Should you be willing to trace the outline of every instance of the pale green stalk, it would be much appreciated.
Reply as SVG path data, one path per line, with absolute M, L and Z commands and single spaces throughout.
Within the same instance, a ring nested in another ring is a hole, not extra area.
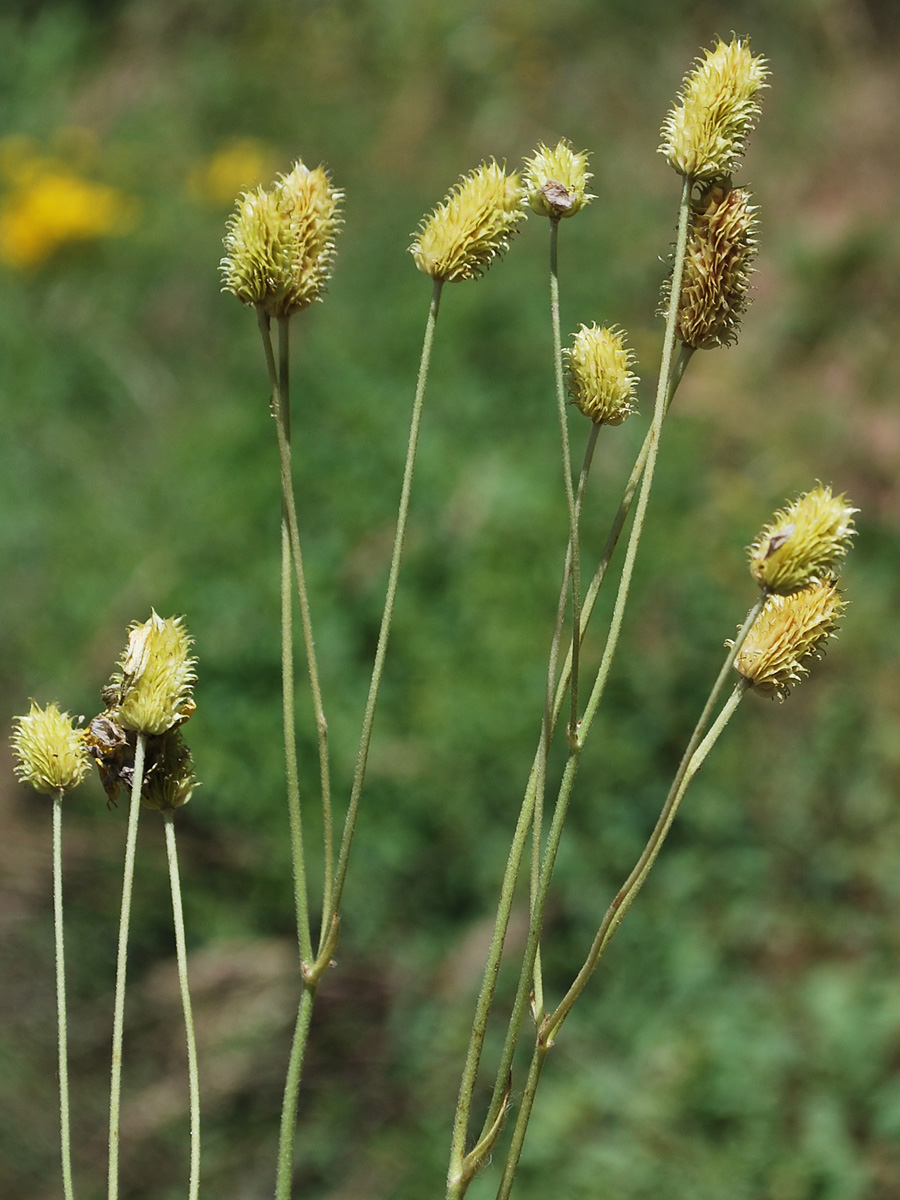
M 108 1200 L 118 1200 L 118 1176 L 124 1010 L 127 963 L 127 949 L 138 825 L 146 748 L 146 734 L 137 733 L 133 779 L 130 801 L 125 853 L 122 897 L 118 941 L 113 1030 L 110 1098 L 108 1181 Z
M 172 811 L 162 811 L 163 818 L 173 911 L 178 976 L 185 1028 L 188 1065 L 191 1144 L 189 1189 L 188 1200 L 197 1200 L 199 1192 L 200 1164 L 200 1102 L 197 1051 L 188 978 L 184 919 L 173 817 Z
M 65 792 L 61 789 L 53 796 L 52 839 L 52 860 L 58 1035 L 58 1061 L 61 1151 L 64 1200 L 74 1200 L 72 1176 L 67 1041 L 67 1011 L 66 998 L 62 879 L 62 804 Z
M 323 933 L 330 928 L 340 906 L 364 781 L 376 708 L 392 621 L 406 532 L 417 447 L 431 355 L 443 284 L 443 280 L 435 279 L 428 314 L 420 361 L 398 512 L 397 522 L 385 601 L 365 710 L 350 796 L 339 854 L 331 903 L 323 913 Z
M 301 996 L 291 1049 L 284 1093 L 280 1125 L 275 1194 L 276 1200 L 290 1200 L 293 1169 L 293 1158 L 299 1089 L 315 994 L 315 986 L 305 985 Z

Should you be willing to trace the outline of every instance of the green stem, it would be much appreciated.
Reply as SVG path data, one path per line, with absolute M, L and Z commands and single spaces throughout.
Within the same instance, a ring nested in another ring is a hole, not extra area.
M 421 355 L 407 449 L 394 543 L 385 601 L 365 710 L 350 796 L 339 853 L 331 905 L 323 912 L 323 930 L 327 930 L 340 906 L 364 781 L 376 708 L 392 621 L 406 532 L 417 447 L 431 355 L 443 284 L 441 280 L 435 280 L 431 297 Z
M 163 811 L 163 816 L 173 912 L 178 976 L 185 1028 L 188 1068 L 191 1142 L 189 1200 L 197 1200 L 199 1193 L 200 1163 L 200 1102 L 197 1051 L 188 978 L 184 919 L 173 817 L 172 811 Z
M 277 1200 L 290 1200 L 293 1169 L 293 1157 L 299 1089 L 315 994 L 315 988 L 305 987 L 300 1002 L 292 1043 L 284 1093 L 280 1125 L 275 1196 Z
M 497 1200 L 508 1200 L 512 1189 L 537 1089 L 549 1048 L 537 1040 L 534 1050 L 509 1149 L 497 1195 Z
M 53 797 L 52 838 L 52 863 L 58 1034 L 58 1061 L 61 1151 L 64 1196 L 65 1200 L 73 1200 L 74 1196 L 72 1177 L 67 1044 L 67 1018 L 63 916 L 62 871 L 62 804 L 64 793 L 61 788 Z
M 119 926 L 113 1027 L 110 1098 L 108 1182 L 108 1200 L 118 1200 L 118 1175 L 124 1009 L 127 965 L 127 952 L 136 846 L 146 748 L 146 734 L 137 733 L 133 780 L 131 792 L 124 864 L 122 897 Z

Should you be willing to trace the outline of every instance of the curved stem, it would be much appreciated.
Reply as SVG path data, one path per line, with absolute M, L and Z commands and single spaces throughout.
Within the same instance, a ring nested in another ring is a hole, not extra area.
M 200 1102 L 197 1051 L 188 978 L 184 920 L 175 834 L 172 811 L 163 811 L 163 816 L 176 945 L 176 955 L 179 985 L 185 1028 L 188 1068 L 191 1142 L 189 1200 L 197 1200 L 199 1192 L 200 1164 Z
M 418 440 L 431 355 L 443 284 L 441 280 L 435 280 L 425 329 L 409 435 L 392 557 L 384 606 L 348 806 L 338 859 L 331 905 L 323 912 L 323 932 L 328 930 L 333 915 L 339 910 L 363 787 L 376 708 L 392 621 L 405 538 Z
M 108 1184 L 108 1200 L 118 1200 L 118 1174 L 124 1008 L 127 964 L 127 948 L 131 906 L 136 844 L 146 749 L 146 735 L 138 732 L 136 744 L 133 780 L 130 801 L 123 876 L 123 886 L 118 939 L 113 1028 L 110 1098 Z
M 62 804 L 64 793 L 61 788 L 53 797 L 52 824 L 52 862 L 58 1037 L 58 1063 L 61 1151 L 64 1196 L 65 1200 L 73 1200 L 74 1194 L 72 1176 L 67 1041 L 67 1018 L 63 913 L 62 872 Z
M 290 1200 L 293 1168 L 293 1155 L 296 1125 L 299 1089 L 315 994 L 315 988 L 304 987 L 299 1006 L 292 1042 L 282 1108 L 280 1125 L 275 1196 L 277 1200 Z

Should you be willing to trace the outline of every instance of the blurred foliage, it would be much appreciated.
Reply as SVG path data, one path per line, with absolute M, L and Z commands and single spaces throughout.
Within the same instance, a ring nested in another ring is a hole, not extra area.
M 430 290 L 406 253 L 410 232 L 460 174 L 490 154 L 509 162 L 562 135 L 593 152 L 595 204 L 563 230 L 563 323 L 621 322 L 639 352 L 643 418 L 602 437 L 585 522 L 586 561 L 597 552 L 648 417 L 661 329 L 654 312 L 674 220 L 678 182 L 655 152 L 660 122 L 693 55 L 717 33 L 749 33 L 774 70 L 745 171 L 762 209 L 762 245 L 755 299 L 737 349 L 697 354 L 669 422 L 617 672 L 582 768 L 547 921 L 547 993 L 559 996 L 579 964 L 603 910 L 642 846 L 729 636 L 753 599 L 742 550 L 774 508 L 821 477 L 863 509 L 845 583 L 851 604 L 840 641 L 786 706 L 747 700 L 695 786 L 656 870 L 564 1033 L 544 1075 L 517 1196 L 843 1200 L 900 1199 L 900 1106 L 898 625 L 900 244 L 895 208 L 900 138 L 897 6 L 884 0 L 734 2 L 386 0 L 98 0 L 92 3 L 5 4 L 0 21 L 0 138 L 131 206 L 126 229 L 69 228 L 30 263 L 0 265 L 0 556 L 3 566 L 0 679 L 4 723 L 33 697 L 91 715 L 131 620 L 182 611 L 196 640 L 202 675 L 189 737 L 203 786 L 179 818 L 204 1094 L 206 1192 L 250 1200 L 270 1194 L 283 1077 L 297 991 L 280 741 L 278 617 L 278 473 L 254 317 L 217 291 L 227 193 L 301 157 L 327 163 L 348 198 L 336 274 L 325 304 L 295 321 L 295 462 L 338 787 L 346 794 L 380 612 L 419 344 Z M 417 475 L 409 546 L 337 961 L 320 994 L 303 1097 L 296 1194 L 348 1200 L 440 1195 L 459 1071 L 500 872 L 539 726 L 543 666 L 565 539 L 546 309 L 545 226 L 533 218 L 505 261 L 479 283 L 446 289 Z M 37 1200 L 59 1195 L 48 812 L 7 773 L 0 813 L 0 1194 Z M 161 829 L 149 811 L 142 822 L 126 1034 L 123 1198 L 180 1197 L 187 1175 L 186 1092 Z M 103 1192 L 112 980 L 124 822 L 95 785 L 67 808 L 65 838 L 76 1182 L 82 1200 Z M 311 796 L 317 774 L 311 714 L 301 704 L 301 755 Z M 474 1200 L 494 1194 L 496 1165 L 472 1186 Z M 0 179 L 0 212 L 9 212 L 18 183 Z

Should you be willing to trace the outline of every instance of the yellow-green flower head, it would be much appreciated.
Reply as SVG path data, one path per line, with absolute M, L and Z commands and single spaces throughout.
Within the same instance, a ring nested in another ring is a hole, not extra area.
M 765 58 L 751 55 L 748 39 L 735 38 L 727 45 L 720 40 L 712 50 L 707 50 L 684 80 L 677 104 L 668 114 L 661 131 L 663 142 L 659 149 L 676 171 L 697 181 L 708 181 L 724 177 L 733 173 L 744 150 L 745 140 L 754 127 L 760 110 L 756 97 L 769 73 Z
M 524 185 L 530 207 L 538 215 L 559 219 L 573 216 L 595 197 L 587 192 L 587 181 L 593 177 L 587 170 L 588 152 L 574 152 L 568 140 L 561 139 L 553 150 L 539 143 L 533 157 L 525 160 Z
M 749 564 L 751 573 L 758 584 L 769 591 L 786 594 L 804 587 L 814 578 L 829 579 L 837 575 L 855 533 L 853 515 L 857 510 L 849 505 L 845 495 L 834 496 L 829 486 L 818 485 L 809 492 L 802 495 L 785 509 L 777 512 L 770 523 L 763 529 L 749 551 Z
M 162 811 L 171 811 L 188 803 L 197 784 L 193 772 L 193 760 L 189 749 L 183 740 L 180 730 L 171 729 L 160 737 L 148 742 L 146 768 L 141 794 L 141 802 L 146 807 Z
M 693 203 L 676 328 L 677 337 L 686 345 L 694 349 L 707 349 L 735 343 L 742 316 L 749 302 L 749 281 L 756 252 L 756 207 L 750 204 L 750 193 L 745 188 L 733 188 L 726 182 L 709 184 Z M 669 300 L 670 280 L 663 287 L 663 310 Z
M 596 424 L 619 425 L 636 410 L 634 399 L 638 377 L 630 369 L 634 362 L 634 354 L 625 344 L 625 333 L 617 328 L 599 327 L 593 323 L 589 326 L 581 325 L 573 338 L 572 345 L 562 351 L 567 364 L 567 383 L 569 392 L 580 411 Z
M 814 580 L 808 587 L 788 595 L 771 594 L 767 597 L 763 608 L 741 648 L 735 661 L 735 669 L 762 694 L 782 701 L 808 672 L 808 663 L 823 656 L 826 642 L 837 633 L 837 620 L 845 607 L 834 582 L 830 580 Z
M 72 790 L 82 782 L 89 770 L 90 764 L 83 731 L 76 729 L 72 718 L 53 702 L 42 709 L 32 700 L 29 714 L 14 719 L 14 728 L 11 740 L 13 754 L 16 761 L 14 769 L 19 782 L 27 783 L 41 793 L 55 794 Z
M 524 192 L 517 172 L 508 174 L 495 161 L 481 165 L 460 181 L 430 216 L 424 218 L 410 250 L 419 270 L 436 280 L 453 282 L 481 277 L 494 258 L 502 255 L 508 248 L 511 237 L 525 216 L 523 206 Z
M 299 159 L 288 174 L 280 177 L 270 189 L 259 187 L 240 196 L 235 214 L 229 220 L 224 241 L 226 254 L 221 261 L 224 288 L 244 303 L 261 308 L 269 317 L 288 317 L 320 298 L 331 273 L 335 250 L 333 238 L 341 222 L 339 207 L 344 194 L 333 187 L 323 166 L 310 170 Z
M 196 711 L 191 691 L 197 676 L 193 670 L 197 660 L 189 655 L 191 640 L 180 618 L 161 619 L 154 610 L 146 623 L 134 623 L 129 629 L 129 639 L 113 683 L 117 693 L 115 709 L 117 719 L 122 728 L 153 736 L 162 734 L 184 723 Z

